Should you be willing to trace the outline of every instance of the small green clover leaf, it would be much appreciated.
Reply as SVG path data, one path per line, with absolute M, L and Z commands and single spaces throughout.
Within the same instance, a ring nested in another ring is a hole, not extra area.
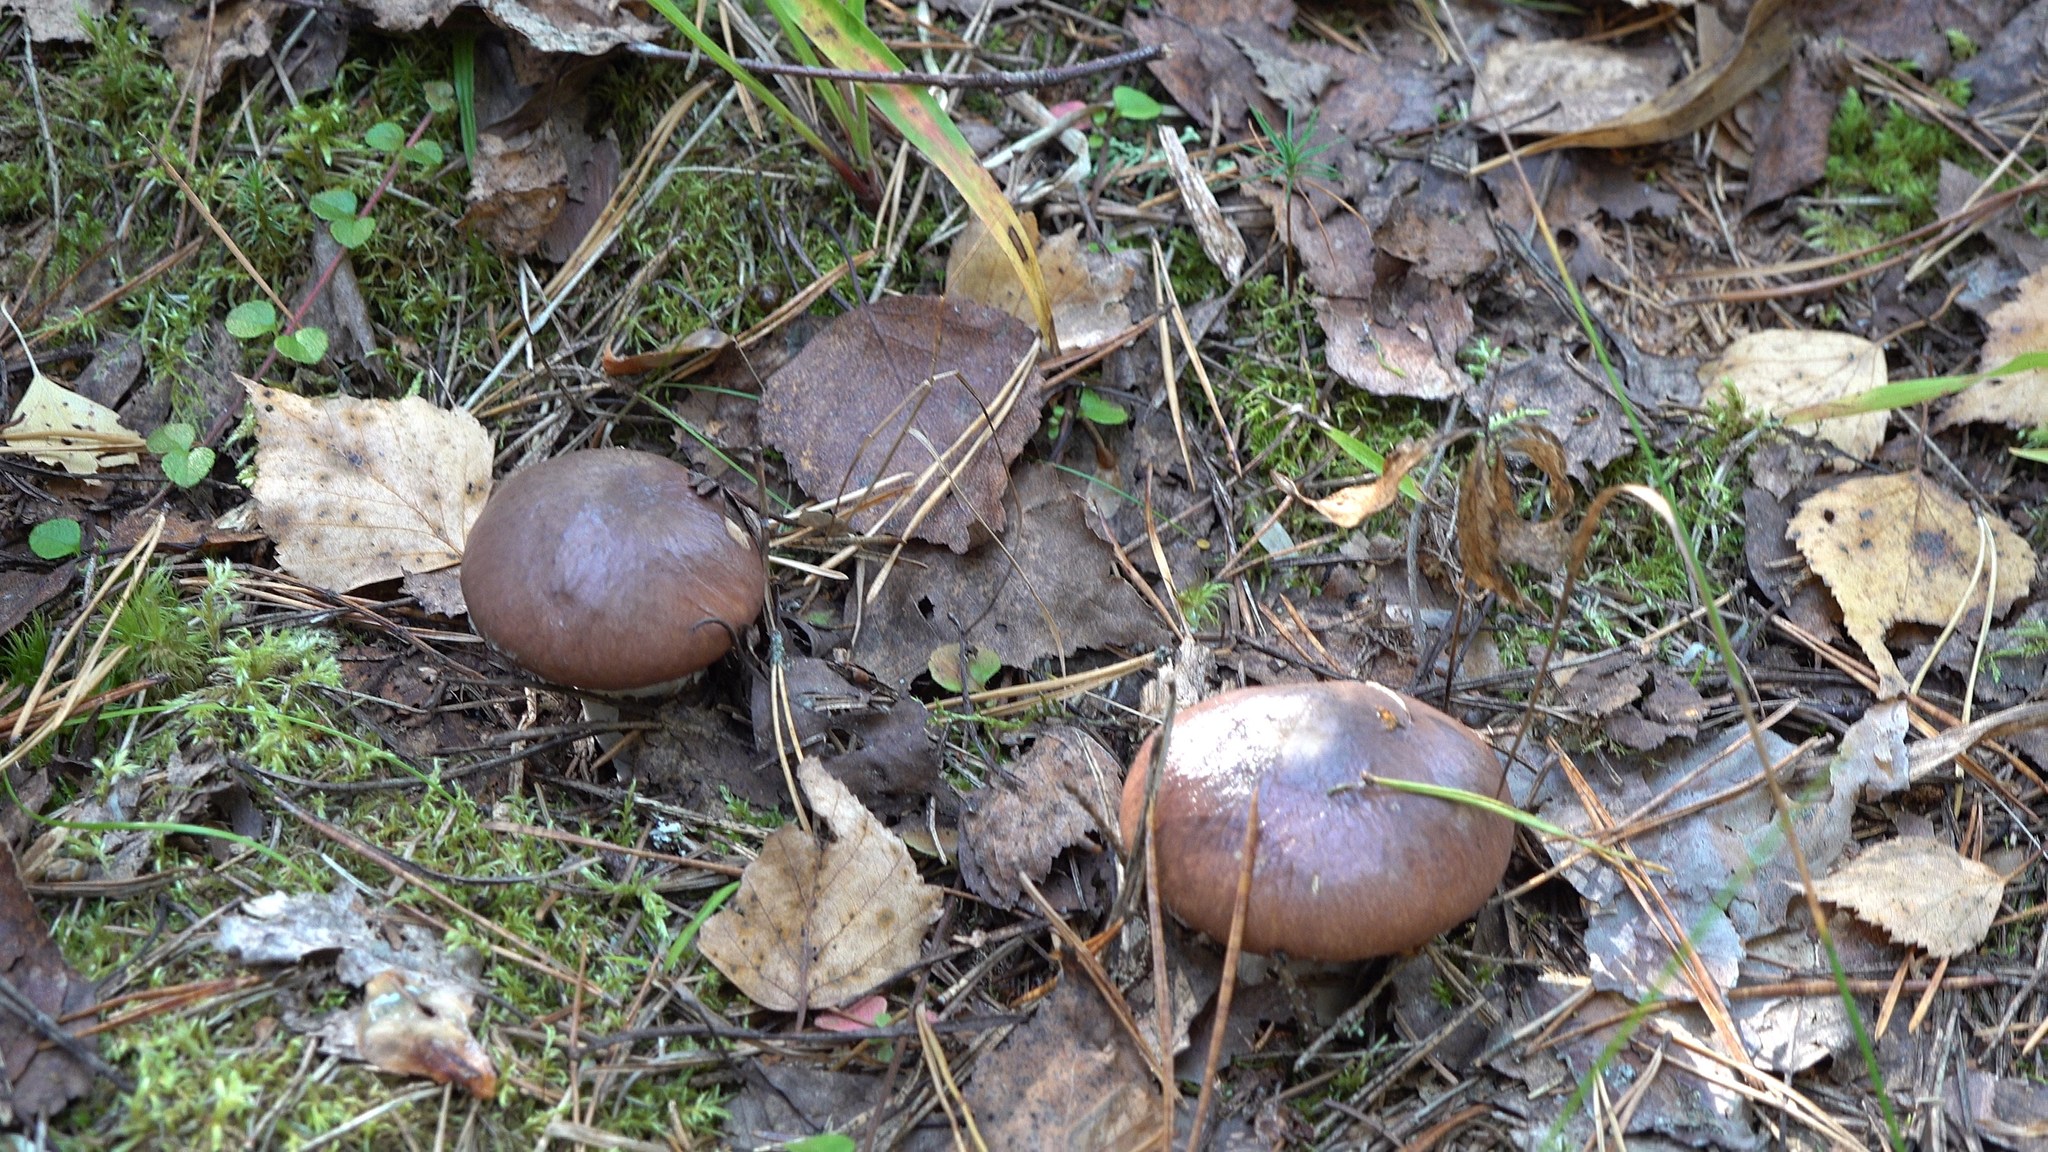
M 435 140 L 427 139 L 404 148 L 404 157 L 421 168 L 430 169 L 438 167 L 444 162 L 445 156 L 443 149 Z
M 149 436 L 147 443 L 149 450 L 158 456 L 166 478 L 181 488 L 190 488 L 204 480 L 210 472 L 216 456 L 211 448 L 196 445 L 197 433 L 193 425 L 185 423 L 172 423 L 160 427 Z
M 278 315 L 274 306 L 266 300 L 255 300 L 240 305 L 231 310 L 225 321 L 225 326 L 231 334 L 240 339 L 253 339 L 272 333 L 277 327 Z
M 381 121 L 370 128 L 365 135 L 366 142 L 374 149 L 387 153 L 397 151 L 404 145 L 405 133 L 397 123 L 390 121 Z
M 1124 407 L 1103 397 L 1090 388 L 1083 388 L 1079 397 L 1078 410 L 1081 417 L 1096 425 L 1111 426 L 1122 425 L 1128 421 L 1129 413 Z
M 311 198 L 309 205 L 312 214 L 325 221 L 335 222 L 355 218 L 359 203 L 353 191 L 343 188 L 333 188 L 320 192 Z
M 424 86 L 424 96 L 429 109 L 436 113 L 446 112 L 454 108 L 456 99 L 454 86 L 451 82 L 436 80 L 427 82 Z
M 300 364 L 309 365 L 318 363 L 325 355 L 329 345 L 328 335 L 322 328 L 306 326 L 276 337 L 273 346 L 279 355 Z
M 329 226 L 330 233 L 337 244 L 346 249 L 354 250 L 366 243 L 374 231 L 376 221 L 374 217 L 360 216 L 331 222 Z
M 38 524 L 31 531 L 28 538 L 29 547 L 39 558 L 55 561 L 75 555 L 80 551 L 82 540 L 82 528 L 77 520 L 70 518 L 56 518 Z

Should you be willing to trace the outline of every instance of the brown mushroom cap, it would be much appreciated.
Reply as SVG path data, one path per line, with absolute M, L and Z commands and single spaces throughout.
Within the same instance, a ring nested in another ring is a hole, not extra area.
M 548 681 L 594 691 L 631 692 L 679 680 L 716 662 L 762 608 L 765 578 L 758 552 L 740 526 L 730 521 L 716 503 L 696 493 L 689 470 L 659 455 L 624 449 L 575 451 L 522 470 L 498 485 L 469 534 L 460 574 L 474 630 L 517 664 Z
M 1259 788 L 1260 830 L 1243 938 L 1245 950 L 1327 961 L 1345 961 L 1409 951 L 1469 917 L 1493 894 L 1506 868 L 1513 842 L 1513 822 L 1464 804 L 1367 785 L 1355 788 L 1363 773 L 1455 787 L 1495 797 L 1502 794 L 1503 770 L 1492 748 L 1467 727 L 1422 702 L 1370 682 L 1330 682 L 1230 690 L 1182 711 L 1175 719 L 1156 803 L 1158 886 L 1162 902 L 1186 924 L 1221 940 L 1229 933 L 1249 798 Z M 1141 745 L 1126 783 L 1119 815 L 1126 844 L 1134 844 L 1156 735 Z

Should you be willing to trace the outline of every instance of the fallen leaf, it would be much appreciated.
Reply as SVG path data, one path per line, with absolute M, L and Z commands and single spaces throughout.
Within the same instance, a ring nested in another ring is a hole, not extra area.
M 1749 11 L 1740 42 L 1728 56 L 1703 66 L 1653 98 L 1600 124 L 1545 138 L 1481 165 L 1475 171 L 1489 170 L 1510 162 L 1515 156 L 1528 157 L 1561 148 L 1629 148 L 1688 135 L 1710 124 L 1779 72 L 1799 44 L 1802 32 L 1795 17 L 1800 6 L 1785 0 L 1759 0 Z
M 1963 857 L 1951 845 L 1931 837 L 1903 836 L 1870 847 L 1813 886 L 1820 899 L 1850 909 L 1861 919 L 1882 929 L 1901 943 L 1917 946 L 1936 958 L 1951 958 L 1971 952 L 1986 938 L 2000 906 L 2005 882 L 1999 873 L 1980 862 Z
M 1139 260 L 1134 252 L 1110 254 L 1089 251 L 1081 244 L 1081 224 L 1046 240 L 1039 240 L 1035 217 L 1026 212 L 1021 214 L 1028 240 L 1035 245 L 1062 350 L 1072 352 L 1101 346 L 1130 326 L 1131 316 L 1123 300 L 1135 281 Z M 1035 309 L 1009 257 L 978 217 L 971 216 L 955 240 L 946 265 L 945 296 L 950 299 L 969 301 L 1000 310 L 1028 324 L 1035 321 Z
M 1393 505 L 1398 500 L 1400 485 L 1410 471 L 1429 456 L 1438 445 L 1433 439 L 1404 445 L 1388 460 L 1380 476 L 1370 482 L 1343 488 L 1322 499 L 1311 498 L 1300 492 L 1293 481 L 1277 472 L 1273 473 L 1273 481 L 1282 491 L 1311 508 L 1337 526 L 1346 529 L 1355 528 L 1367 518 Z
M 40 43 L 46 41 L 85 41 L 89 39 L 88 22 L 103 20 L 111 9 L 110 0 L 0 0 L 0 13 L 15 12 L 21 15 L 30 40 Z
M 252 966 L 294 965 L 315 954 L 335 953 L 335 974 L 342 982 L 355 987 L 365 986 L 376 974 L 397 968 L 411 975 L 417 982 L 463 983 L 469 980 L 479 958 L 471 949 L 446 950 L 437 935 L 400 920 L 388 938 L 353 894 L 345 891 L 330 893 L 270 893 L 244 901 L 240 909 L 220 919 L 213 947 L 237 963 Z
M 239 61 L 265 59 L 272 50 L 276 24 L 286 5 L 270 0 L 231 0 L 196 11 L 173 0 L 143 0 L 123 5 L 159 42 L 164 59 L 183 82 L 182 87 L 197 87 L 196 97 L 202 101 L 217 92 L 230 67 Z M 104 0 L 92 6 L 104 12 Z
M 1420 166 L 1414 191 L 1393 198 L 1385 218 L 1372 231 L 1381 251 L 1412 264 L 1417 274 L 1446 285 L 1456 286 L 1492 267 L 1500 253 L 1490 214 L 1474 182 L 1431 166 Z
M 1069 972 L 1030 1019 L 979 1060 L 965 1093 L 988 1147 L 1011 1149 L 1104 1149 L 1136 1147 L 1159 1128 L 1160 1096 L 1143 1057 L 1088 982 Z
M 1497 44 L 1484 59 L 1475 78 L 1472 112 L 1473 124 L 1488 131 L 1503 130 L 1518 133 L 1560 133 L 1584 130 L 1626 113 L 1663 91 L 1675 69 L 1675 61 L 1663 52 L 1631 50 L 1561 39 L 1538 41 L 1509 40 Z
M 898 689 L 927 668 L 929 653 L 939 645 L 962 642 L 996 651 L 1005 667 L 1030 668 L 1041 659 L 1069 655 L 1081 649 L 1147 648 L 1164 640 L 1163 626 L 1123 576 L 1108 544 L 1090 527 L 1086 505 L 1048 464 L 1037 463 L 1018 469 L 1014 495 L 1022 521 L 1004 534 L 1005 548 L 986 548 L 966 557 L 954 557 L 934 548 L 906 548 L 897 570 L 867 611 L 854 658 Z
M 373 976 L 365 985 L 355 1044 L 363 1060 L 375 1067 L 401 1075 L 424 1077 L 436 1083 L 459 1083 L 478 1099 L 490 1099 L 496 1092 L 497 1077 L 491 1059 L 469 1030 L 468 1021 L 475 1011 L 474 995 L 460 984 L 418 981 L 402 970 L 390 969 Z
M 1375 285 L 1374 239 L 1371 228 L 1354 208 L 1322 190 L 1291 189 L 1261 182 L 1249 184 L 1245 190 L 1273 213 L 1277 233 L 1299 256 L 1304 277 L 1311 286 L 1326 297 L 1366 299 Z
M 785 455 L 798 482 L 816 499 L 832 499 L 888 481 L 845 515 L 861 532 L 908 534 L 962 552 L 1005 525 L 1008 466 L 1039 425 L 1043 383 L 1034 363 L 1038 337 L 1028 325 L 994 308 L 933 297 L 904 296 L 872 303 L 836 318 L 765 384 L 760 413 L 762 437 Z M 946 485 L 929 514 L 911 528 L 917 510 Z M 1007 386 L 1020 369 L 1024 375 L 1015 390 Z
M 144 447 L 143 438 L 121 424 L 117 413 L 57 384 L 37 372 L 17 405 L 3 437 L 10 448 L 27 451 L 39 462 L 59 466 L 72 475 L 92 475 L 104 469 L 137 464 L 136 452 Z
M 1980 546 L 1976 517 L 1968 504 L 1918 472 L 1851 478 L 1804 501 L 1786 531 L 1813 571 L 1826 582 L 1840 608 L 1846 629 L 1879 674 L 1881 698 L 1904 690 L 1904 680 L 1884 643 L 1887 629 L 1898 622 L 1944 624 L 1958 608 L 1982 608 L 1984 587 L 1971 585 Z M 2031 547 L 1998 517 L 1989 520 L 1999 564 L 1991 615 L 2000 615 L 2029 589 L 2037 564 Z
M 1799 330 L 1771 330 L 1743 335 L 1728 346 L 1718 358 L 1700 367 L 1701 385 L 1715 395 L 1723 388 L 1734 389 L 1746 408 L 1772 416 L 1857 394 L 1883 385 L 1887 378 L 1885 358 L 1877 344 L 1848 333 Z M 1883 411 L 1790 426 L 1795 430 L 1827 441 L 1855 460 L 1869 460 L 1883 440 L 1889 413 Z
M 441 410 L 417 396 L 394 401 L 337 398 L 313 400 L 244 380 L 257 416 L 256 478 L 252 489 L 261 525 L 277 544 L 278 564 L 287 571 L 324 588 L 343 592 L 372 582 L 447 568 L 460 561 L 467 533 L 488 497 L 493 449 L 489 435 L 468 412 Z
M 74 1029 L 92 1021 L 98 1000 L 94 985 L 72 969 L 50 935 L 18 873 L 13 852 L 6 838 L 0 838 L 0 974 L 15 993 L 49 1018 L 83 1017 Z M 40 1119 L 53 1116 L 91 1088 L 94 1072 L 70 1053 L 47 1044 L 42 1033 L 24 1020 L 13 1006 L 0 1007 L 0 1127 L 23 1126 L 36 1131 Z M 76 1041 L 87 1052 L 98 1052 L 98 1040 L 88 1037 Z
M 539 249 L 568 202 L 569 164 L 553 118 L 529 129 L 508 134 L 488 130 L 478 133 L 476 164 L 466 196 L 470 206 L 463 222 L 476 229 L 494 248 L 511 255 L 527 255 Z
M 1621 407 L 1596 365 L 1581 366 L 1554 349 L 1506 367 L 1488 377 L 1488 386 L 1471 398 L 1477 410 L 1494 417 L 1518 416 L 1517 427 L 1540 428 L 1556 441 L 1566 475 L 1590 483 L 1594 474 L 1634 448 Z
M 805 759 L 797 774 L 815 813 L 835 836 L 828 844 L 791 823 L 770 834 L 756 859 L 746 867 L 733 901 L 706 921 L 698 938 L 704 956 L 757 1004 L 776 1011 L 835 1008 L 852 1002 L 918 961 L 924 934 L 939 915 L 940 893 L 919 878 L 906 847 L 813 759 Z
M 1326 337 L 1325 358 L 1330 370 L 1351 384 L 1377 395 L 1443 400 L 1466 391 L 1471 379 L 1453 367 L 1454 357 L 1472 331 L 1471 308 L 1463 294 L 1420 275 L 1409 274 L 1393 284 L 1374 284 L 1369 299 L 1329 297 L 1317 299 L 1312 307 Z
M 2013 427 L 2026 428 L 2048 425 L 2048 370 L 2036 370 L 1979 382 L 1951 399 L 1937 421 L 1937 429 L 1972 422 L 2002 423 Z M 1986 316 L 1987 333 L 1981 352 L 1980 370 L 1992 370 L 2022 353 L 2048 350 L 2048 268 L 2042 268 L 2019 282 L 2014 298 Z
M 1089 843 L 1088 838 L 1114 826 L 1122 775 L 1120 761 L 1090 734 L 1078 728 L 1063 726 L 1044 730 L 1023 757 L 992 775 L 991 783 L 970 795 L 962 826 L 961 874 L 970 889 L 1000 907 L 1015 907 L 1022 894 L 1020 874 L 1042 882 L 1059 853 Z
M 659 42 L 661 29 L 637 16 L 634 6 L 607 4 L 600 0 L 479 0 L 478 5 L 495 23 L 518 34 L 540 52 L 598 56 L 631 42 Z M 378 29 L 389 32 L 414 31 L 430 23 L 440 26 L 455 10 L 462 0 L 366 0 L 360 3 Z

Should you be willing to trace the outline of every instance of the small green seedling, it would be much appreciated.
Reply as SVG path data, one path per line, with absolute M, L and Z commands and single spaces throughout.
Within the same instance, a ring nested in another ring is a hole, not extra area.
M 1129 421 L 1129 411 L 1116 402 L 1102 396 L 1093 389 L 1084 387 L 1079 394 L 1075 412 L 1080 418 L 1098 426 L 1120 426 Z M 1056 432 L 1066 415 L 1066 406 L 1056 404 L 1049 409 L 1048 432 Z
M 40 558 L 53 561 L 64 559 L 79 553 L 82 542 L 82 528 L 77 520 L 70 518 L 55 518 L 36 525 L 29 534 L 28 541 L 31 550 Z
M 984 647 L 976 649 L 968 659 L 965 670 L 964 681 L 961 667 L 962 645 L 948 644 L 934 649 L 928 660 L 928 670 L 935 682 L 949 693 L 981 690 L 1002 667 L 1000 655 L 991 649 Z
M 309 206 L 314 216 L 329 222 L 330 233 L 334 240 L 344 248 L 354 250 L 368 241 L 375 228 L 375 217 L 358 214 L 358 201 L 355 193 L 343 187 L 323 191 L 312 197 Z
M 858 1146 L 852 1138 L 836 1132 L 828 1132 L 794 1140 L 782 1145 L 786 1152 L 855 1152 Z
M 1142 122 L 1156 120 L 1164 113 L 1164 106 L 1153 97 L 1135 88 L 1119 85 L 1112 90 L 1112 105 L 1117 115 L 1123 119 Z
M 329 338 L 325 330 L 314 326 L 301 326 L 288 333 L 278 333 L 279 314 L 276 308 L 268 301 L 256 300 L 239 305 L 228 313 L 225 324 L 230 333 L 240 339 L 251 340 L 267 335 L 273 335 L 273 347 L 280 356 L 299 364 L 310 365 L 318 363 L 325 355 L 329 345 Z
M 383 153 L 402 152 L 407 160 L 424 169 L 438 167 L 446 158 L 439 144 L 431 139 L 407 146 L 405 132 L 401 126 L 391 121 L 382 121 L 372 126 L 365 134 L 365 141 L 373 148 Z M 429 103 L 433 108 L 433 99 L 430 94 Z
M 171 423 L 158 428 L 147 439 L 147 449 L 159 457 L 165 477 L 180 488 L 191 488 L 206 478 L 214 464 L 215 454 L 211 448 L 196 443 L 197 433 L 193 425 L 185 423 Z

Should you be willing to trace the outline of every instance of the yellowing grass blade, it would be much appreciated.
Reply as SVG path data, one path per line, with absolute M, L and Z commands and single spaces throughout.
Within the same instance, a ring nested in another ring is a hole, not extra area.
M 907 141 L 949 180 L 1018 271 L 1048 347 L 1057 347 L 1049 296 L 1034 250 L 1015 211 L 938 102 L 921 86 L 865 84 L 858 86 Z M 788 0 L 788 9 L 820 52 L 841 69 L 873 72 L 902 72 L 905 67 L 890 49 L 839 0 Z

